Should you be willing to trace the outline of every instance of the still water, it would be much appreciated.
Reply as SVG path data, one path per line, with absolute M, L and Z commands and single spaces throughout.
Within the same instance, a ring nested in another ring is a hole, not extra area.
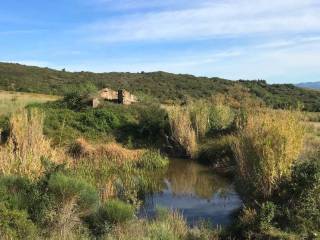
M 160 180 L 160 191 L 156 193 L 147 196 L 140 211 L 140 215 L 144 217 L 154 217 L 157 207 L 162 207 L 181 212 L 186 220 L 191 225 L 195 224 L 200 221 L 209 221 L 215 225 L 228 225 L 231 221 L 231 214 L 240 207 L 242 203 L 231 182 L 227 179 L 215 174 L 207 167 L 188 160 L 172 159 L 169 166 L 168 170 Z

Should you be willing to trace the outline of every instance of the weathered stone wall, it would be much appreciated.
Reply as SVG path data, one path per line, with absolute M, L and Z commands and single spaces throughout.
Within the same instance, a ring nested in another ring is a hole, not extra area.
M 98 97 L 93 98 L 91 103 L 93 108 L 95 108 L 99 107 L 102 103 L 104 101 L 110 101 L 115 102 L 121 104 L 128 105 L 138 102 L 138 100 L 136 96 L 125 90 L 112 91 L 114 90 L 107 88 L 100 90 L 99 92 L 97 96 Z
M 99 93 L 99 97 L 105 100 L 114 101 L 118 101 L 118 92 L 108 88 L 104 88 L 106 89 L 102 89 Z
M 118 100 L 120 104 L 129 105 L 133 103 L 137 102 L 137 97 L 132 94 L 129 92 L 125 90 L 119 90 L 118 93 Z
M 92 107 L 95 108 L 99 107 L 101 103 L 99 99 L 98 98 L 94 98 L 93 100 L 92 98 Z

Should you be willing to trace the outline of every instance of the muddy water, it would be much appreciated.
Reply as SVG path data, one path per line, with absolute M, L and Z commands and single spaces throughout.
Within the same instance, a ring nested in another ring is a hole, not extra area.
M 240 207 L 242 203 L 231 182 L 227 179 L 213 173 L 211 169 L 191 161 L 178 159 L 172 159 L 166 173 L 159 182 L 161 191 L 147 196 L 140 211 L 140 216 L 153 218 L 158 207 L 162 207 L 181 212 L 190 225 L 196 224 L 200 221 L 209 221 L 215 225 L 228 225 L 232 220 L 232 213 Z

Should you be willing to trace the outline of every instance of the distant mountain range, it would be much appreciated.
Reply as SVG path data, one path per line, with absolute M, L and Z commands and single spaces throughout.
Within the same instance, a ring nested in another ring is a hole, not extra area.
M 297 86 L 302 88 L 315 89 L 320 89 L 320 81 L 318 82 L 312 82 L 300 83 L 295 86 Z

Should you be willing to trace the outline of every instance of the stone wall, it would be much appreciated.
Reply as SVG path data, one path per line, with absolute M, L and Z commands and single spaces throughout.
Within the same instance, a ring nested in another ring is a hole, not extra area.
M 129 105 L 133 103 L 136 103 L 137 101 L 137 97 L 132 94 L 129 92 L 125 90 L 119 90 L 118 93 L 118 100 L 120 104 Z
M 105 88 L 100 91 L 99 92 L 99 97 L 102 99 L 110 101 L 118 101 L 118 92 L 108 88 Z
M 125 90 L 112 91 L 114 90 L 107 88 L 100 90 L 96 98 L 95 96 L 95 98 L 92 99 L 92 107 L 95 108 L 99 107 L 102 103 L 104 101 L 109 101 L 125 105 L 130 105 L 130 104 L 138 102 L 138 100 L 136 96 Z

